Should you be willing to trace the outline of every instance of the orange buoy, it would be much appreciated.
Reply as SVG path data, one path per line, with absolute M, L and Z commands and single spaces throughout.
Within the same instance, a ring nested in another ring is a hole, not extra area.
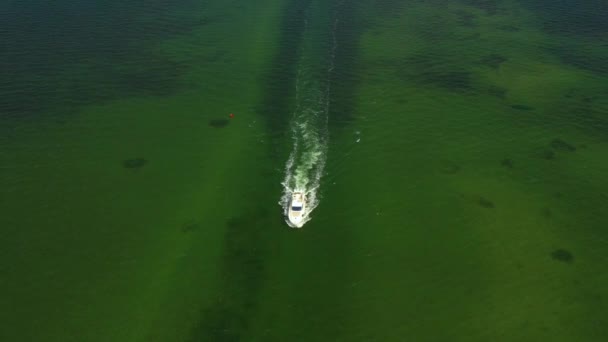
M 234 116 L 233 112 L 232 114 L 231 112 L 229 115 L 230 118 L 233 118 Z

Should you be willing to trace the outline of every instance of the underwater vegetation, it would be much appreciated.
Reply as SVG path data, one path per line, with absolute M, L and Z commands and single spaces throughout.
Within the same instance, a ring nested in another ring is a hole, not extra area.
M 480 61 L 480 63 L 484 65 L 494 69 L 498 69 L 501 65 L 503 63 L 509 59 L 501 55 L 493 53 L 494 54 L 487 55 L 483 57 Z
M 560 151 L 565 151 L 572 152 L 576 151 L 576 147 L 568 143 L 561 139 L 557 138 L 551 141 L 550 146 L 554 149 Z
M 447 89 L 455 91 L 460 91 L 473 89 L 472 82 L 472 73 L 467 71 L 451 71 L 442 73 L 430 74 L 434 79 L 435 84 Z
M 222 128 L 226 127 L 229 123 L 230 121 L 227 119 L 211 119 L 213 120 L 209 120 L 209 126 L 216 128 Z
M 555 152 L 547 149 L 543 151 L 540 156 L 544 159 L 547 160 L 551 160 L 555 159 Z
M 527 105 L 519 104 L 514 104 L 516 105 L 511 105 L 510 107 L 517 110 L 523 111 L 527 111 L 534 110 L 534 107 L 532 107 Z
M 558 58 L 563 63 L 580 69 L 589 71 L 600 74 L 606 74 L 608 71 L 605 60 L 605 55 L 600 52 L 593 52 L 582 50 L 581 47 L 575 45 L 573 46 L 561 46 L 549 48 L 547 50 Z
M 556 152 L 572 152 L 576 151 L 576 147 L 573 145 L 559 138 L 554 138 L 549 144 L 549 148 L 544 149 L 540 154 L 539 157 L 546 160 L 552 160 L 556 158 Z
M 486 92 L 490 95 L 495 96 L 502 99 L 505 98 L 506 95 L 508 90 L 505 88 L 493 85 L 490 85 L 485 88 Z
M 452 162 L 446 161 L 447 162 L 443 162 L 440 168 L 441 173 L 448 174 L 450 175 L 458 173 L 460 170 L 460 166 Z
M 124 168 L 135 169 L 139 169 L 146 165 L 149 161 L 143 158 L 134 158 L 132 159 L 128 159 L 123 161 L 122 164 Z
M 455 12 L 455 13 L 457 17 L 457 23 L 461 25 L 462 26 L 469 27 L 473 27 L 477 26 L 475 22 L 476 16 L 473 14 L 463 10 L 460 10 Z
M 462 0 L 463 3 L 470 6 L 475 7 L 486 12 L 487 15 L 494 15 L 498 13 L 500 9 L 499 5 L 497 0 Z
M 521 30 L 521 29 L 515 26 L 509 25 L 503 25 L 497 28 L 499 29 L 499 30 L 507 32 L 517 32 Z
M 201 313 L 201 318 L 191 332 L 191 336 L 187 341 L 193 342 L 204 341 L 241 341 L 250 324 L 250 312 L 256 307 L 259 292 L 265 278 L 265 259 L 269 252 L 269 247 L 264 242 L 267 238 L 265 229 L 273 218 L 269 211 L 261 208 L 258 210 L 228 219 L 226 223 L 226 231 L 223 242 L 224 248 L 221 267 L 221 287 L 218 291 L 216 298 L 209 307 L 204 308 Z M 199 227 L 196 221 L 186 222 L 185 227 Z
M 551 258 L 554 260 L 566 263 L 571 263 L 574 259 L 574 257 L 572 253 L 567 250 L 563 249 L 555 249 L 551 254 Z
M 481 207 L 486 208 L 494 208 L 495 206 L 493 202 L 485 198 L 480 196 L 477 201 L 477 202 Z
M 359 43 L 359 38 L 368 27 L 364 22 L 367 14 L 359 14 L 359 4 L 353 1 L 343 4 L 343 1 L 338 1 L 334 8 L 340 8 L 336 11 L 335 18 L 339 23 L 335 28 L 335 35 L 336 43 L 335 47 L 334 68 L 330 76 L 330 81 L 331 87 L 329 97 L 331 100 L 331 104 L 329 108 L 328 123 L 329 127 L 343 127 L 344 123 L 353 120 L 354 107 L 356 102 L 351 100 L 356 97 L 357 87 L 360 81 L 360 73 L 356 71 L 359 66 L 356 62 L 361 51 Z M 388 10 L 389 13 L 396 13 L 399 7 L 403 6 L 403 2 L 390 1 L 386 1 L 385 6 L 391 7 L 396 6 L 393 10 Z
M 149 20 L 140 20 L 142 7 L 147 2 L 137 0 L 129 2 L 110 1 L 94 6 L 64 2 L 45 3 L 15 2 L 7 3 L 1 12 L 3 22 L 3 37 L 16 37 L 3 39 L 3 52 L 0 56 L 3 77 L 0 83 L 11 87 L 0 87 L 0 105 L 3 109 L 0 115 L 12 117 L 66 113 L 74 113 L 78 107 L 138 96 L 167 96 L 182 90 L 187 86 L 179 78 L 188 71 L 188 64 L 171 59 L 154 49 L 158 41 L 175 37 L 192 31 L 201 26 L 196 15 L 189 14 L 171 15 L 184 6 L 183 2 L 172 1 L 155 3 L 157 10 Z M 49 84 L 57 85 L 53 91 L 49 91 Z M 156 25 L 157 20 L 161 20 L 166 25 Z M 74 15 L 74 6 L 78 7 L 78 15 Z M 10 17 L 9 13 L 21 13 Z M 37 25 L 31 25 L 35 17 Z M 86 60 L 87 68 L 81 65 Z M 120 13 L 119 17 L 112 13 Z
M 397 76 L 407 82 L 415 81 L 422 86 L 428 86 L 440 88 L 444 90 L 456 92 L 466 92 L 474 90 L 472 72 L 451 66 L 448 58 L 422 53 L 404 59 L 404 60 L 394 64 L 394 66 L 397 70 Z
M 187 233 L 198 230 L 201 228 L 201 224 L 197 221 L 195 220 L 193 220 L 183 223 L 180 229 L 182 233 Z
M 540 20 L 540 27 L 547 33 L 559 35 L 580 36 L 587 37 L 602 36 L 608 29 L 608 2 L 599 0 L 595 1 L 558 1 L 536 0 L 530 0 L 526 1 L 521 1 L 522 5 L 528 7 L 537 12 Z
M 565 98 L 581 100 L 580 101 L 587 104 L 593 103 L 597 100 L 601 98 L 601 97 L 596 94 L 597 95 L 592 95 L 588 93 L 583 90 L 576 88 L 571 88 L 566 91 L 564 95 Z
M 419 76 L 421 82 L 439 87 L 451 91 L 465 91 L 473 89 L 472 82 L 471 72 L 453 70 L 455 71 L 441 71 L 430 71 L 422 72 Z

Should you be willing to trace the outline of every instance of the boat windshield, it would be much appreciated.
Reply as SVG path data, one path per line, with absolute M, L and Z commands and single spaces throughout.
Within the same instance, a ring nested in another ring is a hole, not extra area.
M 300 211 L 302 210 L 302 206 L 292 206 L 292 210 L 295 211 Z

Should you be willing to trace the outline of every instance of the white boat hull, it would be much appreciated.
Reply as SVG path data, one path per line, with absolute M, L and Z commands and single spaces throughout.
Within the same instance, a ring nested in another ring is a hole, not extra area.
M 287 210 L 287 217 L 286 221 L 290 227 L 295 228 L 300 228 L 304 225 L 308 213 L 307 209 L 306 197 L 303 191 L 294 191 Z

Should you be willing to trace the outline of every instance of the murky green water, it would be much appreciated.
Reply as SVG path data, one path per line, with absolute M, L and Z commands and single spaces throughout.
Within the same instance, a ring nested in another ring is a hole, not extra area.
M 10 1 L 0 6 L 0 244 L 0 339 L 10 341 L 557 341 L 604 341 L 608 336 L 607 278 L 608 168 L 608 6 L 601 1 L 400 1 L 392 0 L 360 1 L 272 0 L 255 1 L 60 1 Z M 296 136 L 301 138 L 297 156 L 316 155 L 316 159 L 294 158 L 313 165 L 306 169 L 318 203 L 303 229 L 291 229 L 284 223 L 280 202 Z M 324 144 L 320 150 L 309 149 L 307 141 Z

